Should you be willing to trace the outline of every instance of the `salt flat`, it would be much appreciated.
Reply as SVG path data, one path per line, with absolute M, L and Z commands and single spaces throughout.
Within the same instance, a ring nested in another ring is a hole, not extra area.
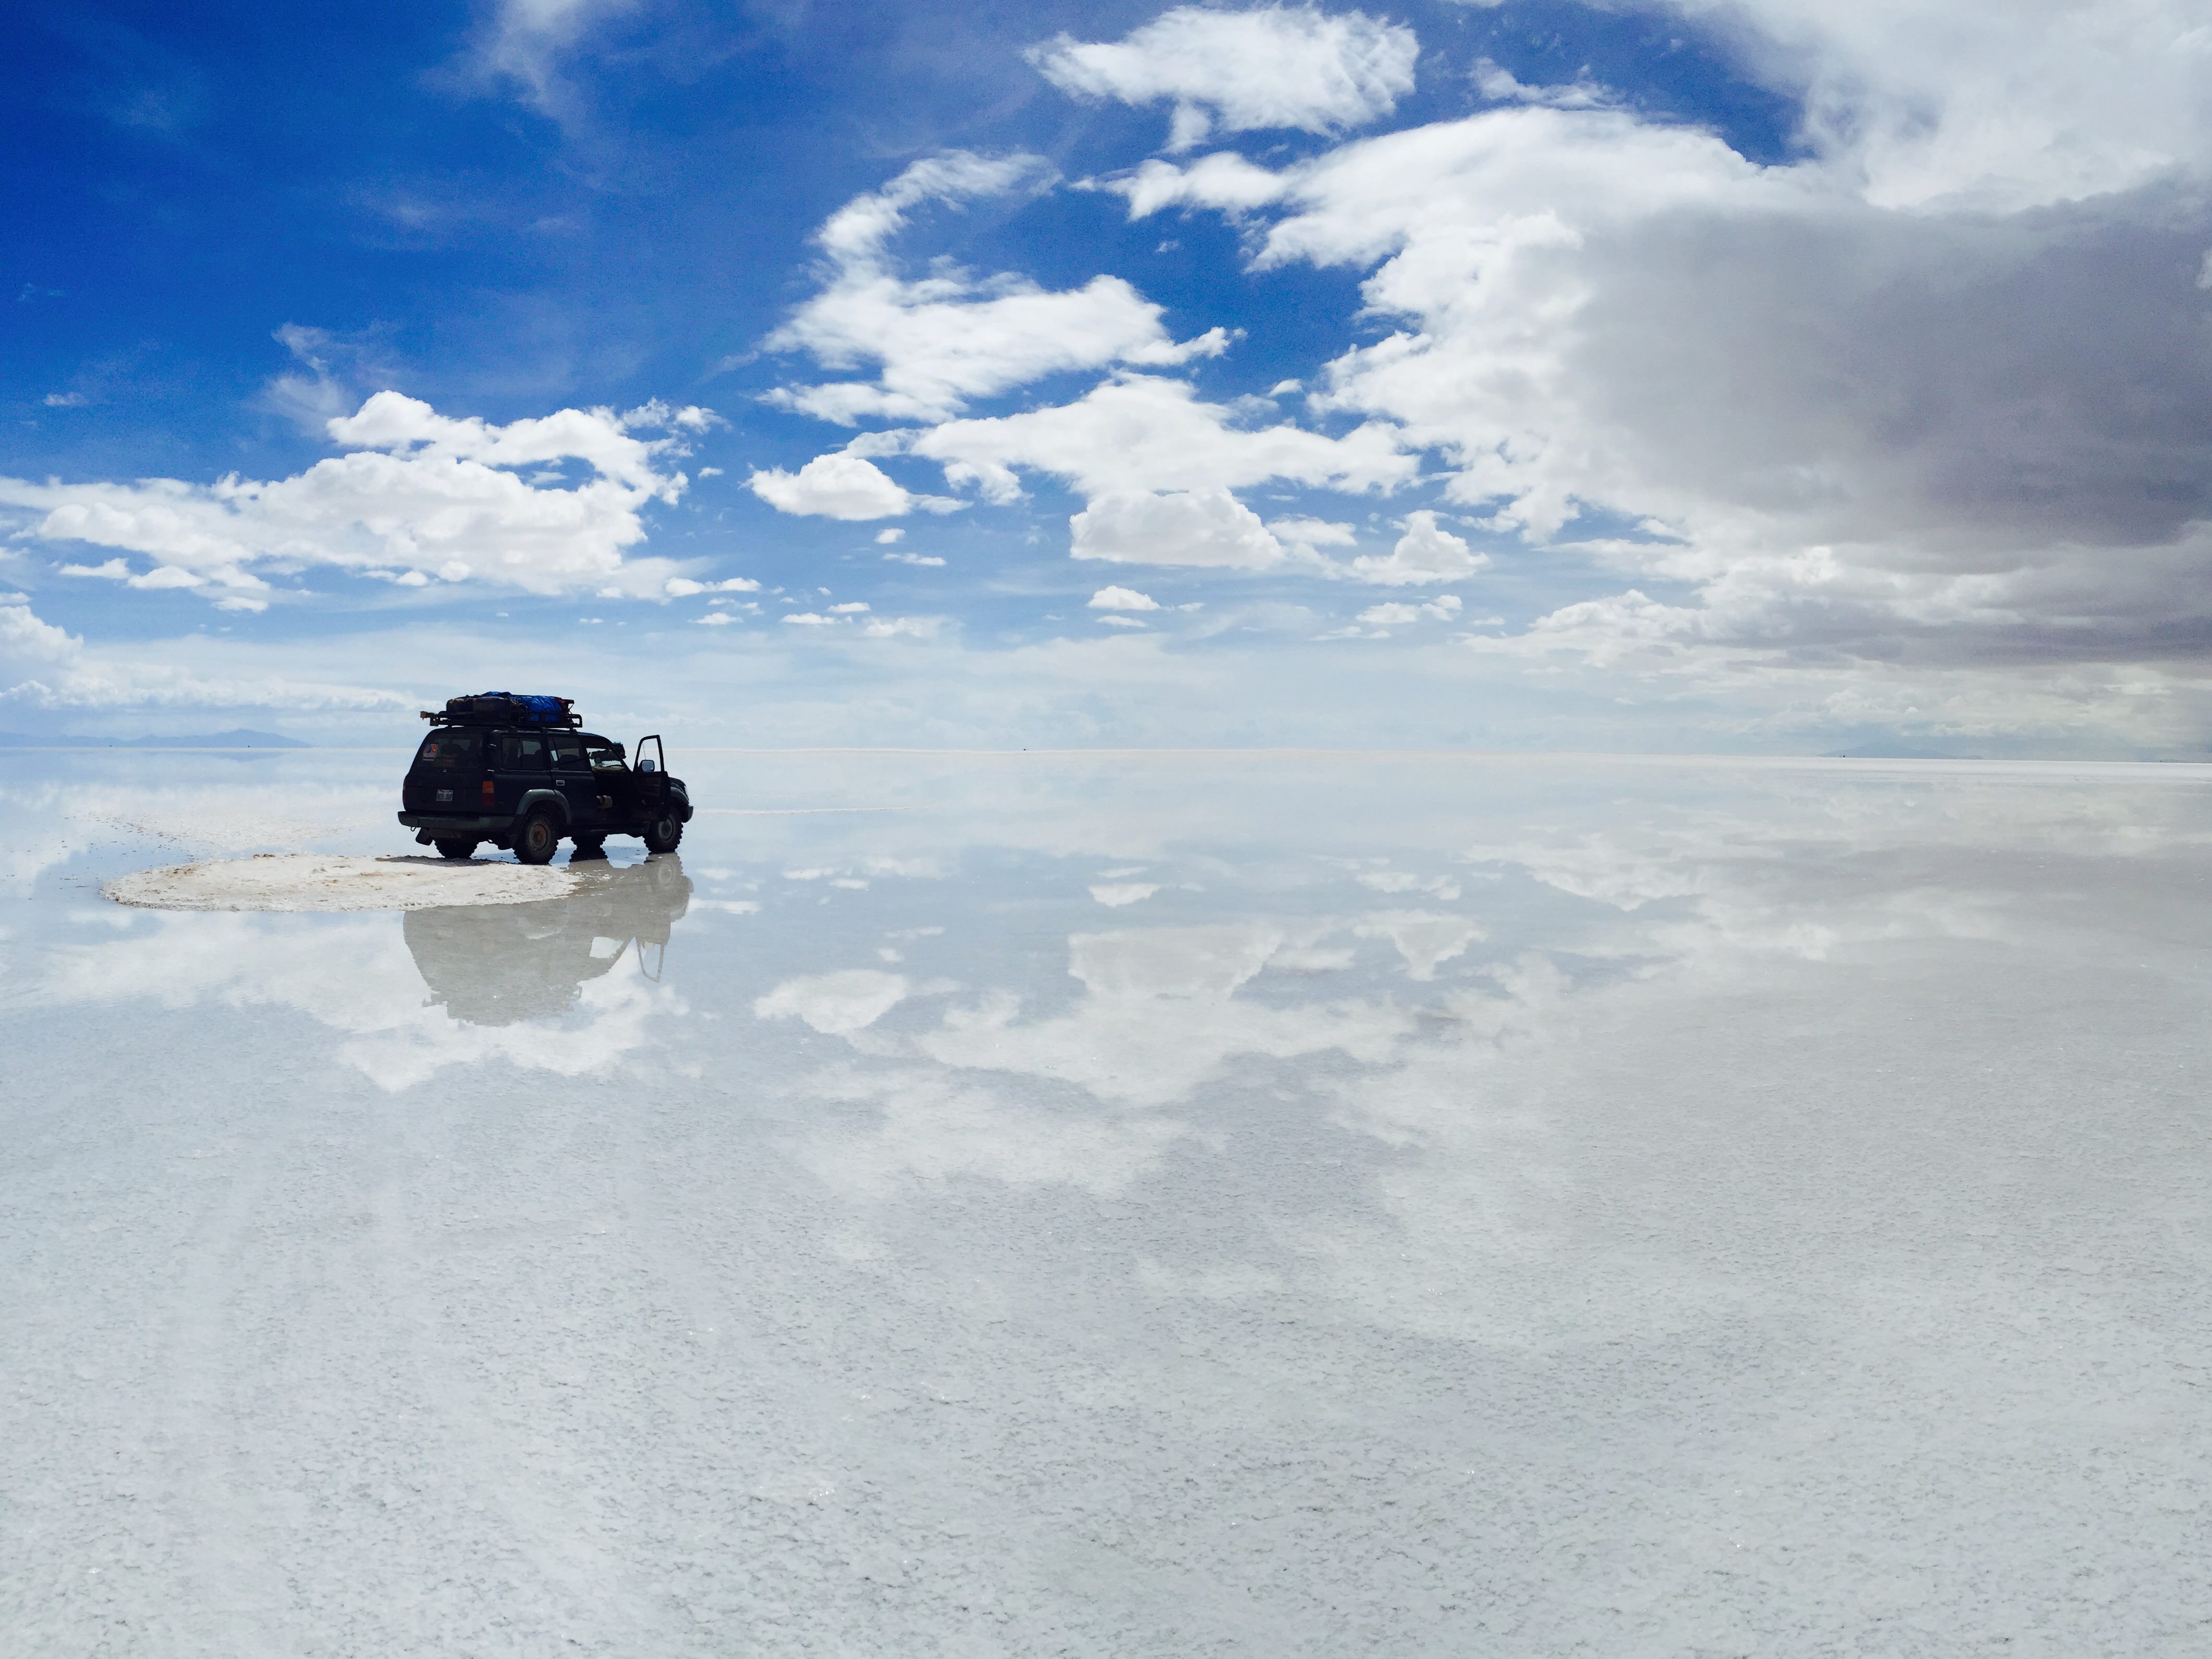
M 117 902 L 153 908 L 266 912 L 393 910 L 542 901 L 572 892 L 576 879 L 570 871 L 487 858 L 450 860 L 434 854 L 360 855 L 260 853 L 243 857 L 214 858 L 127 873 L 104 884 L 102 895 Z
M 676 858 L 642 862 L 635 842 L 552 901 L 328 915 L 134 912 L 99 896 L 114 876 L 212 854 L 411 853 L 391 817 L 401 757 L 311 751 L 254 758 L 92 753 L 12 757 L 0 947 L 0 1627 L 22 1653 L 189 1655 L 2178 1654 L 2200 1652 L 2212 1613 L 2206 1031 L 2212 775 L 2201 769 L 1270 756 L 675 756 L 704 811 Z

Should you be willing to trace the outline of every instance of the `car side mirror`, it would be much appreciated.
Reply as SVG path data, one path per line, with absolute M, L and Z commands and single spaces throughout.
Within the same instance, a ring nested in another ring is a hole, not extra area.
M 641 759 L 638 764 L 638 769 L 642 773 L 650 773 L 654 772 L 658 769 L 654 760 L 649 757 Z

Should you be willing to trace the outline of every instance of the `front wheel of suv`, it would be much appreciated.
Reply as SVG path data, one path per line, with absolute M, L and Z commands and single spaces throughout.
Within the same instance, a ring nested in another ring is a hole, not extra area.
M 557 849 L 561 837 L 561 825 L 551 810 L 543 806 L 533 809 L 526 815 L 514 834 L 514 850 L 520 863 L 540 866 L 549 863 Z
M 666 854 L 675 852 L 680 842 L 684 827 L 682 820 L 672 811 L 647 824 L 642 837 L 646 848 L 650 854 Z

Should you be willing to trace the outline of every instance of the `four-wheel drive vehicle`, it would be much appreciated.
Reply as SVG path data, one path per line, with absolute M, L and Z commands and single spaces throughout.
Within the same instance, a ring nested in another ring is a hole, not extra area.
M 447 859 L 465 859 L 483 842 L 513 850 L 521 863 L 546 864 L 564 837 L 574 842 L 573 858 L 601 857 L 608 835 L 637 835 L 653 854 L 673 852 L 694 810 L 683 781 L 666 774 L 665 747 L 657 733 L 639 739 L 635 769 L 621 744 L 582 730 L 569 699 L 503 693 L 452 698 L 443 712 L 423 712 L 431 726 L 404 780 L 399 822 Z

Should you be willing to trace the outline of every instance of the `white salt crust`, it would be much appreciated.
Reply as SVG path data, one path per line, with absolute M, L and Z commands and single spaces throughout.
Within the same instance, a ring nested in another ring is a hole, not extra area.
M 105 884 L 103 893 L 119 904 L 175 910 L 281 912 L 406 910 L 448 906 L 521 903 L 562 896 L 574 890 L 577 878 L 565 868 L 471 860 L 457 862 L 426 856 L 393 855 L 379 857 L 266 854 L 242 859 L 211 860 L 128 874 Z

